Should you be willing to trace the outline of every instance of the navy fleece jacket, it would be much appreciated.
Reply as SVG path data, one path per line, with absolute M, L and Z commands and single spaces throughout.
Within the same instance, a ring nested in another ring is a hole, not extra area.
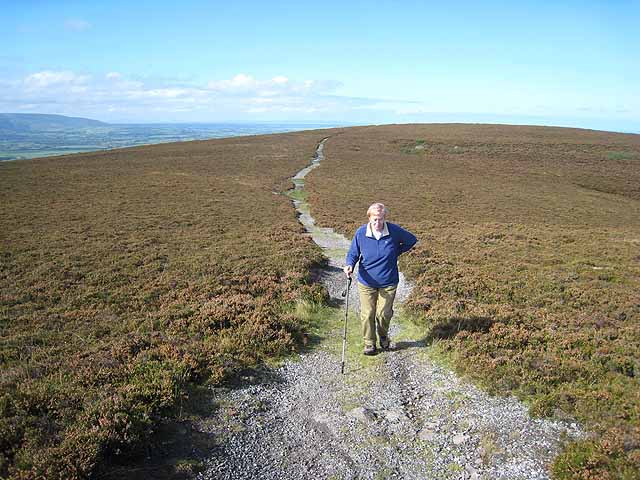
M 417 242 L 416 237 L 399 226 L 385 221 L 385 226 L 382 237 L 378 240 L 372 235 L 371 230 L 366 224 L 358 228 L 352 242 L 345 263 L 355 269 L 356 262 L 360 262 L 358 273 L 358 279 L 362 284 L 374 288 L 381 288 L 399 283 L 397 260 L 400 255 L 410 250 Z

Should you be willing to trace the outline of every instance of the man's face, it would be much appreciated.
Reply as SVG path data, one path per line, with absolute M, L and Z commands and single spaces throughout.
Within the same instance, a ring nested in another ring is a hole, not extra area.
M 372 228 L 379 232 L 383 230 L 384 226 L 384 214 L 381 212 L 376 212 L 369 217 L 370 223 L 372 226 Z

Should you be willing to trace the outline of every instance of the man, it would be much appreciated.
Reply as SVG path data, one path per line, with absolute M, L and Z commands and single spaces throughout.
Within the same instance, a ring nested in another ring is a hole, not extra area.
M 374 203 L 369 207 L 367 214 L 369 221 L 356 231 L 346 258 L 345 273 L 349 278 L 358 262 L 358 287 L 360 299 L 361 319 L 364 341 L 364 355 L 376 355 L 376 332 L 381 350 L 388 350 L 390 346 L 388 331 L 393 312 L 393 304 L 399 280 L 397 260 L 400 255 L 410 250 L 418 242 L 415 236 L 397 225 L 384 221 L 389 212 L 382 203 Z

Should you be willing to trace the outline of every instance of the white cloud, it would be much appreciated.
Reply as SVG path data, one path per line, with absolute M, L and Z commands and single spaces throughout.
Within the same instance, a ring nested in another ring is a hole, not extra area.
M 410 106 L 396 108 L 395 113 L 399 115 L 415 115 L 428 114 L 433 113 L 434 110 L 433 107 L 429 108 L 429 107 L 417 105 L 413 106 L 409 105 Z
M 198 83 L 189 78 L 163 77 L 132 79 L 123 73 L 107 69 L 98 75 L 91 76 L 81 72 L 50 70 L 35 71 L 27 76 L 0 77 L 0 111 L 67 114 L 123 123 L 139 121 L 198 121 L 321 120 L 334 121 L 338 119 L 368 123 L 384 123 L 390 121 L 486 121 L 488 117 L 481 112 L 513 115 L 524 112 L 528 115 L 560 115 L 594 119 L 607 117 L 637 121 L 640 104 L 634 99 L 627 103 L 603 101 L 590 107 L 593 111 L 579 109 L 585 105 L 578 96 L 572 101 L 556 107 L 547 105 L 541 97 L 519 108 L 503 106 L 501 111 L 490 105 L 492 98 L 472 102 L 471 93 L 464 96 L 457 92 L 455 96 L 437 91 L 415 101 L 343 96 L 335 94 L 342 83 L 335 80 L 307 78 L 300 80 L 278 73 L 259 78 L 243 73 L 224 79 L 215 79 Z M 518 105 L 516 97 L 509 97 L 509 104 Z
M 178 88 L 161 88 L 159 89 L 154 89 L 143 91 L 141 96 L 170 98 L 185 97 L 189 94 L 189 90 Z
M 259 104 L 272 104 L 275 100 L 276 99 L 270 98 L 253 98 L 252 101 Z
M 92 28 L 92 24 L 87 21 L 83 19 L 75 18 L 67 19 L 64 24 L 65 28 L 70 31 L 84 31 Z
M 258 86 L 258 82 L 251 76 L 240 73 L 233 77 L 232 79 L 228 80 L 211 81 L 207 84 L 209 89 L 225 92 L 231 92 L 248 91 L 254 89 Z
M 89 76 L 77 75 L 75 73 L 68 71 L 41 71 L 27 76 L 24 80 L 25 85 L 29 88 L 44 88 L 56 85 L 68 85 L 81 84 L 87 82 L 90 77 Z
M 49 113 L 63 113 L 100 119 L 120 121 L 173 121 L 178 118 L 184 121 L 233 120 L 242 118 L 289 119 L 301 118 L 310 119 L 312 114 L 320 112 L 343 112 L 347 109 L 353 110 L 354 106 L 372 103 L 373 100 L 334 96 L 330 93 L 341 85 L 338 81 L 317 79 L 296 80 L 280 74 L 261 79 L 242 72 L 228 79 L 217 79 L 199 84 L 178 79 L 151 78 L 143 81 L 131 79 L 121 72 L 111 71 L 94 76 L 72 71 L 45 70 L 32 73 L 20 79 L 0 79 L 0 111 L 25 111 L 19 107 L 26 104 L 32 112 Z M 337 114 L 331 119 L 342 118 L 342 114 Z
M 291 81 L 288 77 L 281 75 L 275 76 L 268 80 L 258 80 L 249 75 L 241 73 L 228 80 L 217 80 L 208 82 L 208 88 L 217 92 L 233 94 L 248 94 L 258 96 L 273 96 L 295 94 L 304 96 L 309 95 L 327 93 L 334 90 L 342 84 L 336 81 L 316 80 L 306 80 L 301 82 Z

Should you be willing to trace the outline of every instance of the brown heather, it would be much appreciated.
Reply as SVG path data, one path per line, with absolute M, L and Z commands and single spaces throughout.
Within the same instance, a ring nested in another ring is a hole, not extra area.
M 329 134 L 323 165 L 306 178 L 313 214 L 320 223 L 352 236 L 370 202 L 381 199 L 392 209 L 391 219 L 416 232 L 422 242 L 402 263 L 417 285 L 409 305 L 427 328 L 428 339 L 454 361 L 459 370 L 495 393 L 514 393 L 530 403 L 533 414 L 577 417 L 594 434 L 586 440 L 569 445 L 554 464 L 554 476 L 561 479 L 637 478 L 640 465 L 639 313 L 640 309 L 640 136 L 570 129 L 471 125 L 405 125 L 252 137 L 140 147 L 107 152 L 0 164 L 0 365 L 0 476 L 15 479 L 48 478 L 85 478 L 141 442 L 160 420 L 175 415 L 194 383 L 216 383 L 271 356 L 291 352 L 303 327 L 291 305 L 300 298 L 322 301 L 323 291 L 310 283 L 309 270 L 322 260 L 318 249 L 303 235 L 287 197 L 273 194 L 290 187 L 288 178 L 309 162 L 318 141 Z
M 333 227 L 349 236 L 364 222 L 367 205 L 382 200 L 391 210 L 390 219 L 417 233 L 421 244 L 401 262 L 417 285 L 408 304 L 428 328 L 427 338 L 450 357 L 458 370 L 497 394 L 513 393 L 528 402 L 533 414 L 578 418 L 592 434 L 585 440 L 568 445 L 552 466 L 555 479 L 638 479 L 640 473 L 640 136 L 563 128 L 451 124 L 387 126 L 349 129 L 326 142 L 324 164 L 306 180 L 312 212 L 320 225 Z
M 325 131 L 299 133 L 148 146 L 120 150 L 0 164 L 0 366 L 0 477 L 19 479 L 72 479 L 89 477 L 116 456 L 135 447 L 162 418 L 174 415 L 194 382 L 217 382 L 268 357 L 292 351 L 301 327 L 291 305 L 300 298 L 322 301 L 323 291 L 310 283 L 309 269 L 322 260 L 319 250 L 303 233 L 288 197 L 273 194 L 291 187 L 289 178 L 308 163 Z

